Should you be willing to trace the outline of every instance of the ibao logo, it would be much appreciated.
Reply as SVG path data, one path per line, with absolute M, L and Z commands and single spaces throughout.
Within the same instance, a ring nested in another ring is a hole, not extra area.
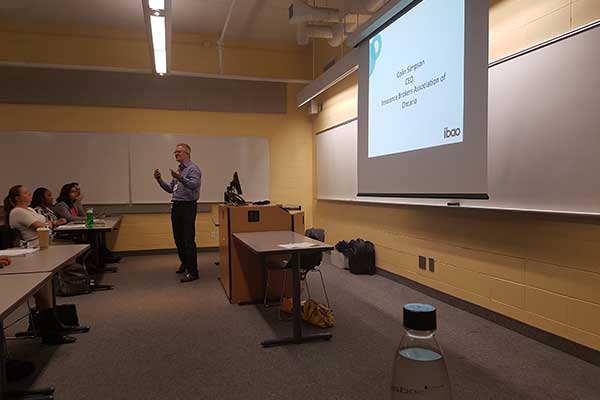
M 452 129 L 448 129 L 448 127 L 445 127 L 444 130 L 444 138 L 446 139 L 452 137 L 456 137 L 461 135 L 461 129 L 459 128 Z

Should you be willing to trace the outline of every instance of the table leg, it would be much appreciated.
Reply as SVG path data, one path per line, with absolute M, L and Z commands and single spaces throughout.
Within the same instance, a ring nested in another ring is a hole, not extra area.
M 7 351 L 6 342 L 4 331 L 3 321 L 0 321 L 0 400 L 7 400 L 13 398 L 24 398 L 32 396 L 36 399 L 52 399 L 55 390 L 53 386 L 46 388 L 31 390 L 7 391 L 6 368 Z
M 103 232 L 99 234 L 98 235 L 98 252 L 99 252 L 102 265 L 102 271 L 109 272 L 117 272 L 117 267 L 107 267 L 102 253 L 102 249 L 105 247 L 106 243 L 106 234 L 107 233 Z
M 6 341 L 4 331 L 3 321 L 0 321 L 0 400 L 5 400 L 4 392 L 6 391 L 6 364 L 7 353 L 6 348 Z
M 302 337 L 301 303 L 301 291 L 300 272 L 300 268 L 301 256 L 299 251 L 296 255 L 297 260 L 292 269 L 293 297 L 293 338 L 299 341 Z
M 296 252 L 297 260 L 292 269 L 293 297 L 293 336 L 287 338 L 268 340 L 261 342 L 262 347 L 272 347 L 290 344 L 298 344 L 320 340 L 331 340 L 332 334 L 328 332 L 302 336 L 301 304 L 300 262 L 301 260 L 300 251 Z

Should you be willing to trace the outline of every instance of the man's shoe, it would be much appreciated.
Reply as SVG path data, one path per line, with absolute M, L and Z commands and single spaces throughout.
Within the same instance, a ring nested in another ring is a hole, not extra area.
M 185 283 L 194 281 L 199 279 L 199 278 L 198 274 L 191 274 L 187 273 L 185 277 L 180 280 L 181 283 Z
M 183 267 L 185 266 L 180 266 L 176 271 L 177 275 L 178 274 L 186 273 L 187 272 L 187 268 Z

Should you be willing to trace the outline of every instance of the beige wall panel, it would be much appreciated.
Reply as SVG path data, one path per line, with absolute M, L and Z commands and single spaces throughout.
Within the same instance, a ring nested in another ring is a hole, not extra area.
M 529 317 L 530 313 L 529 313 L 524 310 L 492 299 L 489 304 L 489 309 L 498 313 L 525 323 L 529 322 Z
M 569 283 L 571 271 L 570 269 L 549 264 L 535 262 L 528 260 L 525 264 L 525 283 L 530 286 L 565 295 L 569 294 Z
M 524 322 L 531 325 L 543 330 L 563 337 L 567 337 L 569 330 L 569 326 L 548 318 L 532 313 L 527 313 L 526 316 L 527 320 L 522 322 Z
M 591 272 L 600 273 L 600 247 L 597 240 L 590 238 L 587 240 L 571 241 L 567 236 L 560 236 L 549 238 L 531 237 L 528 241 L 527 258 L 533 260 L 546 263 L 567 266 Z
M 121 30 L 108 27 L 97 28 L 70 26 L 32 26 L 28 24 L 2 20 L 0 31 L 0 60 L 19 62 L 97 66 L 151 69 L 147 39 L 144 30 Z M 223 74 L 254 76 L 288 79 L 312 79 L 311 57 L 312 49 L 307 46 L 299 46 L 273 41 L 267 43 L 247 41 L 234 41 L 228 40 L 223 50 Z M 220 73 L 217 53 L 214 37 L 197 34 L 174 33 L 173 39 L 172 69 L 178 71 L 216 74 Z
M 113 250 L 118 251 L 143 250 L 166 249 L 174 249 L 175 245 L 173 239 L 170 218 L 170 214 L 164 214 L 135 214 L 125 215 L 114 240 L 114 245 Z M 214 247 L 218 247 L 218 232 L 212 222 L 211 213 L 201 213 L 197 215 L 196 224 L 196 243 L 199 248 Z
M 532 288 L 527 288 L 526 292 L 525 309 L 530 312 L 561 323 L 568 324 L 568 307 L 570 302 L 569 298 L 549 292 Z
M 491 285 L 490 278 L 478 273 L 468 270 L 452 266 L 448 264 L 440 263 L 436 263 L 435 271 L 433 274 L 436 278 L 451 285 L 464 290 L 469 291 L 486 298 L 491 298 Z
M 531 22 L 526 27 L 526 35 L 531 44 L 536 44 L 557 36 L 571 29 L 571 8 L 568 4 L 553 12 Z
M 572 0 L 572 27 L 576 28 L 600 19 L 600 1 L 596 0 Z
M 569 327 L 566 337 L 576 342 L 597 350 L 600 350 L 600 335 L 595 335 L 591 333 L 571 327 Z
M 505 280 L 494 278 L 490 278 L 491 292 L 491 299 L 495 302 L 497 302 L 524 310 L 525 308 L 525 292 L 526 288 L 524 285 Z
M 592 273 L 576 270 L 571 270 L 570 273 L 568 283 L 568 296 L 593 303 L 600 304 L 600 274 Z
M 322 105 L 322 111 L 313 117 L 313 132 L 320 132 L 347 121 L 357 117 L 358 79 L 358 73 L 353 73 L 328 91 L 323 95 L 316 98 L 316 101 Z
M 453 265 L 457 266 L 494 277 L 521 283 L 525 282 L 525 263 L 524 259 L 480 251 L 476 251 L 460 248 L 454 248 L 452 253 L 442 254 L 441 260 Z
M 494 61 L 515 53 L 531 45 L 530 41 L 528 40 L 525 27 L 513 28 L 507 31 L 503 31 L 494 37 L 490 36 L 489 54 L 489 60 Z
M 376 259 L 377 266 L 386 269 L 395 268 L 399 268 L 416 273 L 418 269 L 418 256 L 382 246 L 377 246 Z
M 571 300 L 568 307 L 569 319 L 569 326 L 592 333 L 596 335 L 600 335 L 600 305 L 577 300 Z
M 490 31 L 503 31 L 523 26 L 546 15 L 551 14 L 560 9 L 570 5 L 571 0 L 492 0 L 490 3 Z

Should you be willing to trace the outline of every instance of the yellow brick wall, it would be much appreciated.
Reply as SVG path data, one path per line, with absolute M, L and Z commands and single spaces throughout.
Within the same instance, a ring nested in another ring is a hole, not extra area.
M 54 25 L 32 24 L 22 21 L 3 20 L 0 15 L 0 61 L 31 63 L 40 63 L 150 69 L 149 48 L 144 28 L 136 30 L 107 27 L 93 27 L 76 25 L 58 26 Z M 311 46 L 297 46 L 293 44 L 276 42 L 261 42 L 234 40 L 226 40 L 223 53 L 223 74 L 289 79 L 312 79 L 311 57 L 312 51 Z M 172 69 L 176 71 L 219 74 L 219 65 L 216 43 L 217 37 L 204 34 L 174 33 L 172 47 Z
M 360 205 L 342 202 L 316 201 L 315 223 L 326 229 L 328 242 L 361 237 L 372 240 L 376 244 L 377 263 L 381 268 L 595 349 L 600 350 L 600 224 L 597 220 L 573 219 L 492 211 L 380 205 Z M 572 29 L 600 18 L 600 0 L 500 0 L 490 2 L 490 60 L 498 59 Z M 313 119 L 313 132 L 318 132 L 356 116 L 357 83 L 355 73 L 317 99 L 323 104 L 323 112 Z M 418 255 L 435 258 L 436 272 L 418 270 Z

